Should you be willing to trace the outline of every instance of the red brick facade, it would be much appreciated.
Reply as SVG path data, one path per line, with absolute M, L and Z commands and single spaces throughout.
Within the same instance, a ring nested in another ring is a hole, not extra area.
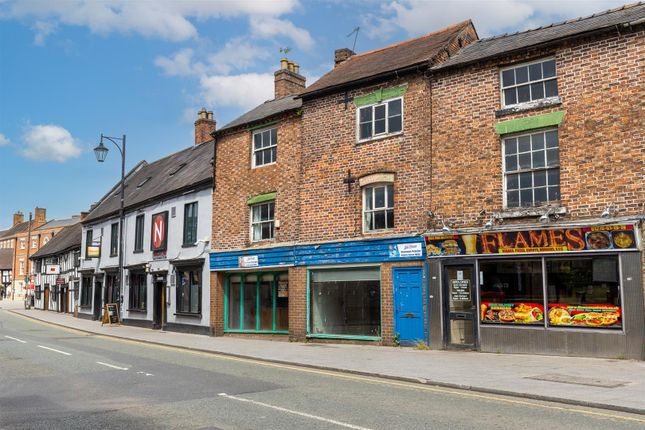
M 635 215 L 643 212 L 645 199 L 645 139 L 642 126 L 644 93 L 642 59 L 645 55 L 644 32 L 639 31 L 625 34 L 567 43 L 551 49 L 535 50 L 485 63 L 435 74 L 432 80 L 433 116 L 432 208 L 454 227 L 481 226 L 487 219 L 479 215 L 480 210 L 503 213 L 503 182 L 501 141 L 493 126 L 500 121 L 564 110 L 564 119 L 559 128 L 561 185 L 561 205 L 567 208 L 566 219 L 599 217 L 609 203 L 613 203 L 617 215 Z M 500 109 L 500 66 L 555 56 L 558 80 L 558 92 L 562 104 L 496 117 L 494 112 Z

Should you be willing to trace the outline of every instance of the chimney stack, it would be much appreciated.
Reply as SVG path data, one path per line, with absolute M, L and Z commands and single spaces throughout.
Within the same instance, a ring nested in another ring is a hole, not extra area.
M 216 121 L 214 120 L 213 111 L 207 111 L 205 107 L 201 107 L 203 108 L 198 112 L 198 117 L 194 124 L 195 126 L 195 145 L 199 145 L 211 141 L 212 139 L 211 133 L 213 133 L 216 129 Z
M 88 216 L 89 212 L 85 211 L 81 211 L 83 212 L 80 212 L 80 221 L 82 221 Z
M 274 73 L 275 79 L 275 98 L 278 99 L 290 95 L 294 95 L 299 93 L 305 89 L 306 78 L 299 74 L 299 65 L 285 58 L 280 59 L 280 69 Z
M 46 209 L 37 207 L 35 209 L 34 228 L 42 225 L 46 223 Z
M 334 58 L 335 64 L 334 68 L 348 59 L 355 54 L 351 49 L 347 48 L 343 48 L 335 50 L 335 60 Z
M 13 226 L 17 226 L 16 225 L 21 223 L 24 222 L 24 214 L 20 211 L 18 211 L 13 214 Z

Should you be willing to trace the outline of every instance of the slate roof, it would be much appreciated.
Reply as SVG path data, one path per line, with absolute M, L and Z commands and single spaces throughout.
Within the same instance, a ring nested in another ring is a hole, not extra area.
M 0 249 L 0 270 L 12 270 L 13 253 L 13 249 L 9 248 L 2 248 L 4 249 Z
M 417 65 L 430 64 L 434 57 L 445 49 L 452 39 L 467 27 L 472 25 L 472 21 L 468 20 L 417 38 L 368 52 L 354 55 L 333 69 L 303 91 L 300 95 L 304 98 L 320 93 L 339 89 L 357 82 Z
M 609 28 L 626 23 L 631 24 L 642 23 L 645 18 L 645 4 L 641 2 L 584 17 L 578 18 L 530 30 L 488 38 L 481 39 L 466 46 L 450 59 L 433 67 L 433 70 L 444 69 L 477 61 L 540 45 L 556 42 L 565 38 L 582 35 L 586 33 Z
M 277 99 L 267 101 L 244 114 L 217 130 L 217 133 L 239 126 L 256 122 L 283 112 L 300 108 L 302 105 L 302 101 L 294 95 L 290 95 Z
M 200 185 L 212 184 L 213 166 L 211 165 L 214 152 L 213 141 L 187 148 L 148 164 L 143 163 L 138 170 L 130 174 L 125 180 L 125 208 L 128 209 L 176 192 Z M 118 214 L 120 203 L 120 180 L 88 215 L 82 222 L 87 223 L 106 217 Z M 176 170 L 183 165 L 182 169 Z
M 6 238 L 13 237 L 20 233 L 27 231 L 29 227 L 29 221 L 25 221 L 14 226 L 9 229 L 5 230 L 4 232 L 0 233 L 0 238 Z
M 47 222 L 34 230 L 34 231 L 53 228 L 59 228 L 69 226 L 78 223 L 81 219 L 77 216 L 72 216 L 74 217 L 58 220 L 52 220 Z
M 74 224 L 66 226 L 47 243 L 32 255 L 31 254 L 30 259 L 36 259 L 59 254 L 72 249 L 81 247 L 82 227 L 79 219 L 77 218 Z

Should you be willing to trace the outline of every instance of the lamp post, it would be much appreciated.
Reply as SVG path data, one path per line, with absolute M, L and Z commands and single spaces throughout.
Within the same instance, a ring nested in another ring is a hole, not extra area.
M 119 308 L 121 308 L 122 300 L 122 290 L 124 282 L 123 275 L 123 240 L 124 218 L 124 195 L 125 185 L 124 181 L 125 173 L 126 141 L 126 135 L 124 134 L 121 138 L 105 136 L 101 134 L 99 145 L 93 149 L 98 162 L 104 162 L 105 159 L 109 150 L 103 143 L 104 139 L 105 139 L 113 143 L 119 151 L 121 155 L 121 168 L 120 197 L 119 220 L 119 249 L 118 253 L 119 257 L 119 273 L 118 277 L 119 283 Z M 116 142 L 121 141 L 121 146 Z M 122 309 L 120 309 L 119 315 L 121 315 Z

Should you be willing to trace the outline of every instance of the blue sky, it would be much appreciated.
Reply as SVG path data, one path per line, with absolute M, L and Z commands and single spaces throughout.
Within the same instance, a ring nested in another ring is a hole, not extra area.
M 353 46 L 353 37 L 346 37 L 355 27 L 361 26 L 355 52 L 364 52 L 423 34 L 471 18 L 481 37 L 527 29 L 620 6 L 625 1 L 603 0 L 494 0 L 488 1 L 466 0 L 439 1 L 401 0 L 393 2 L 338 0 L 319 1 L 275 0 L 197 1 L 137 0 L 0 0 L 0 230 L 10 226 L 13 212 L 21 209 L 26 215 L 37 206 L 47 208 L 48 218 L 65 218 L 85 210 L 119 180 L 120 158 L 115 150 L 111 150 L 104 164 L 97 163 L 92 152 L 101 132 L 111 136 L 127 135 L 127 169 L 143 159 L 151 161 L 192 144 L 195 115 L 201 106 L 214 111 L 218 125 L 223 125 L 247 110 L 273 96 L 273 73 L 278 67 L 281 46 L 291 48 L 289 58 L 298 63 L 309 84 L 332 67 L 334 49 Z

